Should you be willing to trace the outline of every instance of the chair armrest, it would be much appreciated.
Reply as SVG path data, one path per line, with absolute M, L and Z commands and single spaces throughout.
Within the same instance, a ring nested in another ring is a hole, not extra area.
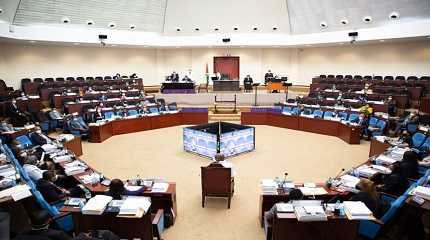
M 158 209 L 156 213 L 155 214 L 151 214 L 152 224 L 158 224 L 158 221 L 159 223 L 161 217 L 163 216 L 164 212 L 164 210 L 162 209 Z
M 52 216 L 52 220 L 54 220 L 54 221 L 58 219 L 62 218 L 66 216 L 71 215 L 71 212 L 60 212 L 59 214 L 53 217 Z

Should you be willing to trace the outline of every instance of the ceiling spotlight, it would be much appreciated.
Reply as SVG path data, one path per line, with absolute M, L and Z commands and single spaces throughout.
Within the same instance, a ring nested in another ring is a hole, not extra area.
M 176 29 L 177 32 L 180 32 L 181 30 L 180 26 L 179 28 L 178 26 Z
M 214 31 L 219 31 L 219 29 L 220 28 L 216 27 L 215 26 Z
M 278 30 L 278 27 L 277 26 L 273 26 L 272 29 L 274 31 Z
M 0 13 L 4 12 L 3 11 L 2 7 L 1 9 L 0 7 Z
M 400 16 L 398 12 L 392 12 L 389 16 L 390 19 L 395 20 L 399 18 Z
M 346 25 L 350 22 L 346 19 L 343 19 L 339 22 L 343 25 Z
M 363 18 L 363 22 L 368 23 L 372 22 L 373 18 L 370 16 L 366 16 L 364 17 Z
M 327 22 L 323 21 L 321 22 L 320 23 L 320 27 L 323 29 L 327 28 L 328 26 Z
M 61 22 L 66 24 L 69 23 L 70 23 L 70 19 L 67 17 L 62 17 L 61 20 Z
M 86 23 L 89 27 L 90 26 L 94 25 L 94 21 L 90 19 L 91 20 L 87 20 Z
M 200 31 L 200 29 L 201 28 L 197 27 L 193 30 L 198 31 Z
M 257 31 L 258 29 L 258 27 L 253 27 L 253 31 Z
M 133 24 L 132 24 L 128 27 L 132 30 L 133 30 L 137 27 Z
M 238 30 L 238 27 L 234 27 L 233 30 L 236 31 Z
M 113 28 L 117 25 L 113 22 L 110 22 L 108 26 L 111 28 Z

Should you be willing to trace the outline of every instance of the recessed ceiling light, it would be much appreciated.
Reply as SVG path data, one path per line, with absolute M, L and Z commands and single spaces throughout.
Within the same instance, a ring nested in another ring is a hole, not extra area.
M 320 27 L 323 29 L 327 28 L 328 26 L 327 22 L 323 21 L 321 22 L 320 23 Z
M 180 26 L 179 28 L 178 26 L 176 29 L 177 32 L 180 32 L 181 30 Z
M 373 18 L 370 16 L 366 16 L 364 17 L 363 18 L 363 22 L 368 23 L 372 22 Z
M 69 23 L 70 23 L 70 19 L 67 17 L 62 17 L 61 22 L 66 24 Z
M 257 31 L 258 29 L 258 27 L 253 27 L 253 31 Z
M 194 31 L 195 30 L 196 31 L 200 31 L 200 28 L 199 27 L 195 27 Z
M 0 7 L 0 13 L 4 12 L 3 11 L 2 7 L 1 9 Z
M 133 24 L 132 24 L 128 27 L 132 30 L 133 30 L 137 27 Z
M 216 27 L 215 26 L 214 31 L 219 31 L 219 29 L 220 28 Z
M 343 25 L 348 25 L 349 22 L 348 19 L 343 19 L 339 22 Z
M 233 30 L 236 31 L 238 30 L 238 27 L 233 27 Z
M 113 28 L 117 25 L 113 22 L 110 22 L 108 26 L 111 28 Z
M 401 15 L 397 12 L 392 12 L 389 16 L 390 19 L 395 20 L 399 18 L 400 16 Z
M 94 21 L 90 19 L 91 20 L 87 20 L 86 23 L 86 24 L 90 26 L 94 25 Z
M 278 27 L 277 26 L 273 26 L 272 29 L 274 31 L 278 30 Z

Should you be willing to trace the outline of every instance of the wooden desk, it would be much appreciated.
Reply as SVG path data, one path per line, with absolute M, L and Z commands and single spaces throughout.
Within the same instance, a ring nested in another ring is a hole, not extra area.
M 72 102 L 76 101 L 78 95 L 77 94 L 73 95 L 63 95 L 57 94 L 53 96 L 53 104 L 55 108 L 61 109 L 63 105 L 64 102 L 68 101 Z
M 352 126 L 346 125 L 340 122 L 322 119 L 309 118 L 305 117 L 285 115 L 277 113 L 263 112 L 243 112 L 241 115 L 241 123 L 247 125 L 266 125 L 279 127 L 315 133 L 338 137 L 344 141 L 350 144 L 360 144 L 360 139 L 361 127 L 357 126 Z
M 355 220 L 349 220 L 344 217 L 340 217 L 328 216 L 328 221 L 304 222 L 299 222 L 294 213 L 277 213 L 274 219 L 272 240 L 280 240 L 289 239 L 293 240 L 298 239 L 302 240 L 305 239 L 332 240 L 352 240 L 357 238 L 358 227 L 359 221 Z
M 381 154 L 382 153 L 386 151 L 390 146 L 388 143 L 378 141 L 378 140 L 372 138 L 371 141 L 369 153 L 369 157 L 370 157 Z
M 100 143 L 112 136 L 117 135 L 162 128 L 182 125 L 185 124 L 202 124 L 208 122 L 208 113 L 180 112 L 178 113 L 154 116 L 150 116 L 127 119 L 120 119 L 96 126 L 90 126 L 90 137 L 89 142 Z
M 141 218 L 130 218 L 116 217 L 117 213 L 105 213 L 101 215 L 83 215 L 78 207 L 73 207 L 65 206 L 60 209 L 61 212 L 68 212 L 72 214 L 74 225 L 74 230 L 76 234 L 82 232 L 86 232 L 97 229 L 106 229 L 110 230 L 121 238 L 131 239 L 138 238 L 145 240 L 152 240 L 153 238 L 151 216 L 151 211 L 149 211 Z
M 65 148 L 71 150 L 76 156 L 80 156 L 83 154 L 82 147 L 82 142 L 80 137 L 79 136 L 75 136 L 72 140 L 64 142 L 63 145 Z
M 277 194 L 260 194 L 259 214 L 259 218 L 261 226 L 263 226 L 264 222 L 264 213 L 270 210 L 276 203 L 283 202 L 288 202 L 289 200 L 289 194 L 284 192 L 284 191 L 279 190 Z M 320 183 L 322 184 L 316 184 L 319 186 L 324 188 L 327 192 L 327 194 L 323 195 L 318 195 L 314 197 L 318 200 L 326 200 L 326 201 L 331 199 L 335 196 L 338 196 L 346 199 L 349 194 L 348 192 L 338 192 L 334 190 L 326 188 L 325 184 Z M 300 187 L 304 184 L 296 184 L 296 187 Z

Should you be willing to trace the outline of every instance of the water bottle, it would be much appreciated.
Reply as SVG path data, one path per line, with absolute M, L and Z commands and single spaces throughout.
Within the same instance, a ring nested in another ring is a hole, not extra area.
M 340 207 L 341 209 L 340 205 L 340 201 L 338 199 L 337 201 L 334 208 L 334 214 L 335 216 L 339 216 L 340 214 Z
M 91 198 L 91 193 L 88 189 L 84 187 L 83 190 L 85 194 L 85 197 L 87 200 Z

